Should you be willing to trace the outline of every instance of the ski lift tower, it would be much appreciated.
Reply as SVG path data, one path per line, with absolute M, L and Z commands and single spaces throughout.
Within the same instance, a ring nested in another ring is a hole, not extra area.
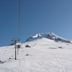
M 21 44 L 20 40 L 16 39 L 15 42 L 15 60 L 17 60 L 17 51 L 20 47 L 21 49 Z

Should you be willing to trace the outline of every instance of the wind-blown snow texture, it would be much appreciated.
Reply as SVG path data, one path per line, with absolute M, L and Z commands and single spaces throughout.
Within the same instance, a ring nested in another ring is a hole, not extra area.
M 1 47 L 0 50 L 0 72 L 72 72 L 72 56 L 71 58 L 72 54 L 72 43 L 62 42 L 61 41 L 57 42 L 51 39 L 49 39 L 42 37 L 44 38 L 33 40 L 34 41 L 29 41 L 25 43 L 23 43 L 21 44 L 21 48 L 19 49 L 17 49 L 17 60 L 14 60 L 15 56 L 14 57 L 15 52 L 14 54 L 15 51 L 14 46 L 9 46 Z M 35 35 L 34 37 L 36 37 Z

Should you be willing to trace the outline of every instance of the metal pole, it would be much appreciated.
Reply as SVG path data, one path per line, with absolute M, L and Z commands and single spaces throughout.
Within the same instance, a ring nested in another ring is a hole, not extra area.
M 17 55 L 16 48 L 17 50 L 16 45 L 16 39 L 15 41 L 15 60 L 17 60 L 17 56 L 16 53 Z

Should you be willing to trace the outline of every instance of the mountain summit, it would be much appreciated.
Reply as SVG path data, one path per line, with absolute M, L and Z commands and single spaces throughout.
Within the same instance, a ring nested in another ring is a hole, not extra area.
M 67 40 L 60 36 L 59 36 L 52 32 L 48 32 L 50 33 L 39 33 L 29 37 L 26 41 L 31 41 L 43 38 L 45 38 L 56 41 L 57 42 L 61 41 L 62 42 L 71 43 L 71 41 Z

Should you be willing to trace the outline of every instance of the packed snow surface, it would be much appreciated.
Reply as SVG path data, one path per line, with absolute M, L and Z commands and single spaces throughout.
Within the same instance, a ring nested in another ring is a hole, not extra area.
M 17 49 L 17 60 L 14 60 L 15 56 L 14 57 L 15 53 L 14 53 L 15 51 L 14 46 L 9 46 L 1 47 L 0 50 L 0 72 L 72 72 L 72 56 L 71 58 L 72 54 L 72 45 L 71 43 L 57 42 L 54 41 L 49 39 L 43 38 L 41 39 L 40 39 L 24 43 L 21 44 L 21 48 Z M 27 46 L 25 45 L 29 45 L 29 47 Z

